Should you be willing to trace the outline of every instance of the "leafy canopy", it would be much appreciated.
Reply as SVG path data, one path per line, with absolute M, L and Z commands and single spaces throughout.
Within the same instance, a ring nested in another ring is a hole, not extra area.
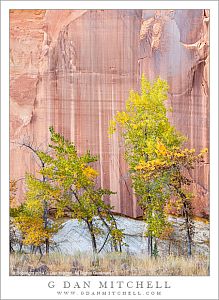
M 93 166 L 97 160 L 97 156 L 91 155 L 90 151 L 88 151 L 84 154 L 79 155 L 75 146 L 73 143 L 67 140 L 60 134 L 54 131 L 53 127 L 50 127 L 51 139 L 51 143 L 49 147 L 51 151 L 49 154 L 41 151 L 37 153 L 41 159 L 45 162 L 45 166 L 39 171 L 47 181 L 44 183 L 39 183 L 38 193 L 41 189 L 48 201 L 52 201 L 56 209 L 56 218 L 64 217 L 65 211 L 70 212 L 72 218 L 76 218 L 80 221 L 85 221 L 92 236 L 93 239 L 95 236 L 104 234 L 103 226 L 107 227 L 113 240 L 116 243 L 121 241 L 122 231 L 117 228 L 115 220 L 112 213 L 113 208 L 104 201 L 104 197 L 109 197 L 113 192 L 107 189 L 99 188 L 97 187 L 96 180 L 98 176 L 98 172 Z M 101 222 L 96 221 L 98 216 L 100 218 Z
M 158 78 L 155 82 L 151 83 L 143 76 L 141 82 L 141 93 L 130 91 L 129 97 L 126 103 L 125 110 L 117 113 L 110 124 L 109 133 L 112 134 L 117 130 L 120 132 L 124 142 L 126 157 L 129 167 L 134 189 L 144 213 L 144 217 L 147 224 L 147 234 L 151 236 L 157 237 L 161 236 L 164 231 L 171 232 L 169 223 L 167 220 L 167 204 L 173 195 L 177 196 L 181 209 L 186 198 L 189 203 L 190 194 L 184 191 L 183 197 L 179 189 L 176 189 L 177 183 L 181 188 L 189 179 L 183 174 L 184 170 L 194 168 L 194 164 L 203 161 L 203 152 L 195 156 L 195 149 L 182 149 L 183 144 L 186 139 L 170 123 L 167 117 L 167 112 L 172 110 L 172 108 L 167 108 L 167 97 L 168 87 L 167 82 Z

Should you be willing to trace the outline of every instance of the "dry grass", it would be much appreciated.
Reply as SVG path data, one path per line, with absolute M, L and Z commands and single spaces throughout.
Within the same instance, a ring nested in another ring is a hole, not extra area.
M 209 261 L 207 257 L 203 256 L 195 256 L 191 258 L 169 256 L 165 257 L 151 258 L 144 255 L 135 256 L 122 253 L 112 253 L 99 256 L 97 261 L 95 263 L 91 256 L 83 254 L 79 254 L 72 256 L 53 253 L 40 259 L 40 256 L 31 254 L 10 254 L 10 275 L 24 275 L 28 276 L 35 275 L 61 275 L 66 276 L 91 275 L 96 276 L 107 275 L 126 275 L 159 276 L 163 275 L 170 276 L 204 276 L 209 275 Z

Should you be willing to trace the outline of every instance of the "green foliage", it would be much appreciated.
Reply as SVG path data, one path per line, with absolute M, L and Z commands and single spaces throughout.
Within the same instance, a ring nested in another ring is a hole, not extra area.
M 168 197 L 166 200 L 166 204 L 164 208 L 164 213 L 168 213 L 174 208 L 177 214 L 184 217 L 184 222 L 182 225 L 187 234 L 187 240 L 190 245 L 189 248 L 190 248 L 189 252 L 191 256 L 191 243 L 194 232 L 193 212 L 192 201 L 194 197 L 190 187 L 192 183 L 189 171 L 195 168 L 195 166 L 200 164 L 204 162 L 204 156 L 206 152 L 207 154 L 207 149 L 203 149 L 197 156 L 194 149 L 183 149 L 176 147 L 170 150 L 163 145 L 158 145 L 160 146 L 160 150 L 157 150 L 157 152 L 159 159 L 141 163 L 136 167 L 136 171 L 140 177 L 147 181 L 152 181 L 156 180 L 161 177 L 168 178 L 168 181 L 166 183 L 166 189 L 168 189 L 169 194 L 172 198 Z M 161 148 L 163 153 L 164 151 L 166 155 L 162 157 Z M 154 226 L 156 226 L 154 221 Z
M 15 183 L 11 181 L 11 192 L 10 196 L 11 208 L 11 214 L 17 227 L 22 234 L 24 244 L 39 246 L 45 243 L 47 254 L 50 240 L 59 228 L 54 220 L 52 224 L 48 218 L 51 208 L 55 213 L 55 218 L 60 219 L 67 213 L 81 222 L 84 221 L 88 228 L 91 236 L 94 253 L 98 253 L 96 239 L 97 237 L 105 234 L 104 227 L 108 230 L 107 241 L 109 234 L 111 237 L 116 250 L 121 243 L 123 238 L 122 230 L 118 229 L 112 213 L 112 207 L 104 202 L 104 197 L 114 193 L 109 190 L 96 187 L 96 181 L 98 174 L 93 165 L 97 160 L 97 156 L 93 156 L 89 151 L 82 155 L 78 154 L 75 145 L 56 132 L 50 126 L 51 141 L 49 154 L 40 150 L 36 150 L 31 146 L 27 145 L 36 155 L 41 163 L 41 167 L 39 171 L 41 178 L 30 174 L 26 174 L 26 191 L 24 204 L 16 207 L 14 204 Z
M 152 84 L 143 77 L 141 83 L 141 95 L 137 92 L 131 91 L 128 99 L 126 103 L 126 111 L 118 112 L 111 123 L 109 131 L 112 133 L 118 128 L 124 140 L 126 155 L 126 159 L 128 163 L 134 189 L 139 199 L 139 205 L 143 208 L 145 220 L 148 223 L 147 232 L 149 236 L 159 237 L 164 229 L 168 224 L 166 214 L 164 210 L 166 199 L 171 196 L 167 187 L 167 183 L 169 179 L 168 174 L 159 174 L 155 179 L 154 177 L 150 180 L 146 180 L 139 171 L 141 167 L 150 164 L 150 171 L 152 172 L 154 168 L 154 164 L 158 163 L 159 156 L 156 150 L 161 142 L 165 148 L 171 149 L 176 146 L 180 146 L 184 139 L 175 129 L 170 123 L 166 115 L 168 110 L 165 105 L 167 98 L 168 84 L 159 78 Z M 166 157 L 164 152 L 161 157 Z
M 96 180 L 98 176 L 98 172 L 94 169 L 93 165 L 97 160 L 97 156 L 92 156 L 89 150 L 85 154 L 79 155 L 74 144 L 66 139 L 60 134 L 55 132 L 52 126 L 50 127 L 51 139 L 51 143 L 49 146 L 51 150 L 49 154 L 38 150 L 37 154 L 45 163 L 44 167 L 40 169 L 40 174 L 47 180 L 44 182 L 38 182 L 36 178 L 30 177 L 28 179 L 30 184 L 37 186 L 37 194 L 32 190 L 26 194 L 33 199 L 36 206 L 40 195 L 43 200 L 53 204 L 56 209 L 56 218 L 62 217 L 66 211 L 70 213 L 72 218 L 77 218 L 80 222 L 84 221 L 87 225 L 93 240 L 94 251 L 97 251 L 96 244 L 96 237 L 104 234 L 102 226 L 105 226 L 109 231 L 111 236 L 116 244 L 120 243 L 122 239 L 122 235 L 120 230 L 116 228 L 117 235 L 114 233 L 115 221 L 112 215 L 112 207 L 104 202 L 104 196 L 109 196 L 114 193 L 106 189 L 96 187 Z M 97 217 L 101 219 L 97 223 Z
M 147 224 L 147 235 L 154 237 L 161 237 L 163 233 L 169 231 L 170 224 L 167 220 L 168 208 L 172 208 L 171 204 L 175 203 L 180 211 L 180 214 L 184 216 L 186 221 L 186 229 L 192 226 L 192 209 L 191 202 L 192 196 L 185 187 L 190 185 L 191 181 L 186 174 L 189 170 L 193 169 L 195 165 L 204 161 L 203 155 L 208 149 L 204 149 L 200 154 L 195 155 L 195 149 L 182 149 L 183 144 L 186 139 L 171 125 L 167 117 L 167 112 L 172 110 L 172 108 L 167 109 L 167 97 L 168 87 L 167 83 L 159 78 L 152 84 L 143 77 L 141 83 L 141 93 L 131 91 L 127 100 L 125 110 L 117 113 L 110 124 L 109 133 L 112 134 L 118 129 L 124 141 L 126 156 L 135 192 L 139 200 L 138 204 L 142 207 L 144 214 L 144 218 Z M 175 197 L 175 202 L 171 202 L 172 197 Z
M 45 221 L 43 217 L 44 208 L 43 201 L 47 199 L 50 199 L 48 193 L 48 186 L 45 182 L 41 182 L 31 175 L 27 175 L 26 178 L 27 190 L 25 203 L 18 205 L 10 207 L 10 215 L 12 224 L 18 229 L 21 235 L 23 245 L 41 246 L 41 245 L 45 244 L 46 239 L 50 240 L 54 234 L 58 231 L 59 227 L 55 223 L 51 223 L 50 226 L 45 226 Z
M 111 123 L 109 131 L 112 133 L 116 130 L 116 124 L 120 129 L 125 142 L 126 154 L 126 158 L 130 167 L 130 171 L 132 171 L 141 159 L 145 161 L 156 158 L 156 154 L 154 150 L 157 144 L 158 140 L 168 147 L 179 146 L 184 139 L 170 124 L 166 114 L 169 109 L 166 108 L 165 103 L 167 99 L 167 93 L 168 87 L 166 81 L 159 79 L 151 85 L 143 75 L 141 85 L 141 95 L 137 92 L 131 91 L 128 99 L 126 103 L 126 107 L 125 111 L 119 112 L 118 111 L 114 119 Z
M 42 205 L 46 202 L 49 207 L 50 207 L 55 204 L 55 199 L 61 196 L 60 190 L 56 187 L 51 185 L 48 181 L 43 181 L 30 174 L 26 174 L 26 184 L 27 190 L 25 196 L 25 204 L 27 208 L 28 209 L 33 213 L 39 213 L 43 214 L 44 210 L 44 205 Z

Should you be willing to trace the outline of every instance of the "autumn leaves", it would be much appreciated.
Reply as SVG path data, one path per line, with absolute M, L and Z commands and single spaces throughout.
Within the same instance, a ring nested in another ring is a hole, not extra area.
M 135 192 L 138 198 L 138 202 L 143 210 L 145 222 L 147 223 L 147 235 L 150 239 L 154 238 L 154 244 L 151 240 L 150 254 L 153 255 L 153 248 L 156 247 L 156 239 L 161 237 L 164 232 L 168 232 L 171 225 L 168 221 L 168 212 L 178 204 L 178 214 L 184 217 L 185 225 L 185 229 L 187 234 L 188 254 L 191 255 L 192 235 L 193 231 L 192 226 L 192 193 L 188 191 L 193 179 L 189 175 L 189 171 L 198 165 L 204 162 L 204 156 L 208 149 L 204 149 L 199 155 L 195 154 L 195 149 L 188 149 L 183 147 L 184 143 L 186 139 L 170 123 L 167 117 L 167 111 L 172 112 L 172 108 L 168 108 L 166 103 L 168 88 L 167 83 L 159 78 L 152 84 L 143 77 L 141 83 L 141 93 L 131 91 L 127 101 L 125 111 L 118 112 L 111 123 L 109 131 L 111 135 L 118 129 L 124 142 L 127 160 Z
M 189 171 L 197 165 L 204 163 L 206 148 L 197 155 L 195 149 L 184 148 L 185 137 L 180 134 L 170 123 L 167 117 L 167 112 L 172 112 L 172 108 L 167 108 L 166 104 L 168 88 L 167 82 L 159 78 L 151 84 L 143 75 L 141 82 L 141 93 L 131 91 L 124 110 L 115 115 L 109 126 L 109 136 L 117 130 L 125 148 L 125 160 L 127 161 L 134 191 L 138 199 L 138 203 L 143 211 L 143 217 L 147 225 L 147 234 L 151 245 L 149 251 L 151 255 L 157 255 L 158 251 L 156 241 L 167 232 L 172 233 L 171 226 L 168 220 L 168 212 L 177 205 L 177 211 L 184 219 L 188 248 L 188 256 L 192 253 L 193 218 L 192 207 L 192 201 L 193 195 L 190 190 L 192 179 L 189 175 Z M 26 174 L 26 189 L 25 202 L 21 206 L 11 209 L 11 215 L 22 236 L 22 244 L 40 247 L 46 244 L 47 253 L 53 235 L 57 232 L 60 226 L 58 221 L 66 215 L 71 218 L 75 218 L 86 223 L 90 235 L 93 252 L 95 255 L 102 250 L 107 242 L 111 242 L 115 251 L 122 251 L 123 240 L 124 236 L 123 230 L 118 229 L 116 221 L 113 215 L 113 208 L 103 200 L 115 192 L 96 186 L 96 180 L 99 175 L 93 164 L 99 159 L 88 151 L 84 155 L 79 155 L 74 144 L 58 133 L 51 126 L 50 130 L 51 144 L 47 146 L 49 151 L 39 151 L 29 147 L 36 155 L 41 164 L 38 176 Z M 98 246 L 97 239 L 101 236 L 104 240 L 102 244 Z M 51 222 L 51 214 L 52 210 L 55 218 Z M 10 195 L 14 195 L 12 189 Z

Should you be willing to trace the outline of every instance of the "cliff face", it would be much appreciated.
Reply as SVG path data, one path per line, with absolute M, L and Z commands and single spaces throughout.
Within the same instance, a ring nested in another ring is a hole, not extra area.
M 48 127 L 52 125 L 69 139 L 75 142 L 80 152 L 90 149 L 92 153 L 99 155 L 100 184 L 118 193 L 110 198 L 116 211 L 135 217 L 139 214 L 127 174 L 127 168 L 123 158 L 123 150 L 116 134 L 110 140 L 107 135 L 108 122 L 117 111 L 123 109 L 130 89 L 138 89 L 140 76 L 143 72 L 151 81 L 158 76 L 167 80 L 170 86 L 169 97 L 174 111 L 169 117 L 175 126 L 189 138 L 188 146 L 199 149 L 209 147 L 208 58 L 208 12 L 201 10 L 154 11 L 130 10 L 78 10 L 24 11 L 11 11 L 10 19 L 11 29 L 10 57 L 11 61 L 10 109 L 11 141 L 30 140 L 44 148 L 49 138 Z M 34 172 L 37 168 L 34 158 L 30 152 L 11 143 L 11 178 L 22 178 L 26 170 Z M 203 215 L 208 213 L 208 163 L 205 166 L 195 170 L 192 175 L 195 180 L 194 188 L 198 192 L 195 201 L 196 214 Z M 20 181 L 20 195 L 22 195 L 22 181 Z

